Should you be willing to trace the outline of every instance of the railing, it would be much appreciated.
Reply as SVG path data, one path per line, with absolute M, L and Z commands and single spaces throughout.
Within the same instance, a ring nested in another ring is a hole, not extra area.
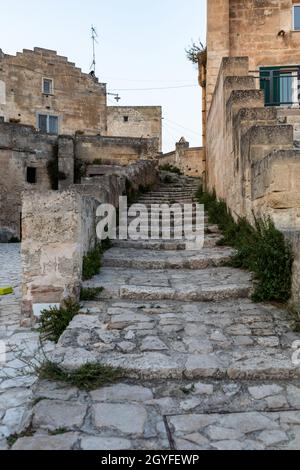
M 300 73 L 294 69 L 285 69 L 283 70 L 277 70 L 259 71 L 251 72 L 259 75 L 254 77 L 260 81 L 260 88 L 264 91 L 265 97 L 265 106 L 288 106 L 299 107 L 300 103 Z

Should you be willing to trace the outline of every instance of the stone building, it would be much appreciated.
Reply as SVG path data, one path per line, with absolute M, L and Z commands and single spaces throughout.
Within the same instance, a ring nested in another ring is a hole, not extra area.
M 184 137 L 182 137 L 179 142 L 176 143 L 176 150 L 162 155 L 159 159 L 159 165 L 162 166 L 167 165 L 171 165 L 179 168 L 184 175 L 192 177 L 202 178 L 205 171 L 205 155 L 203 147 L 191 147 Z
M 102 166 L 113 165 L 125 166 L 133 164 L 140 160 L 152 160 L 157 158 L 161 148 L 161 107 L 122 108 L 107 108 L 107 98 L 106 85 L 99 82 L 95 76 L 84 73 L 66 58 L 60 56 L 54 51 L 38 48 L 32 51 L 26 50 L 14 56 L 7 55 L 0 51 L 0 241 L 7 241 L 12 237 L 20 237 L 22 232 L 21 221 L 22 194 L 24 190 L 46 191 L 50 189 L 66 189 L 75 182 L 80 183 L 82 177 L 89 176 L 97 177 L 108 170 Z M 128 119 L 123 128 L 119 118 L 125 113 Z
M 158 106 L 109 106 L 107 110 L 108 114 L 107 118 L 108 122 L 108 135 L 118 136 L 122 137 L 126 136 L 130 137 L 153 138 L 157 138 L 159 141 L 159 151 L 162 151 L 162 108 Z
M 259 217 L 270 216 L 278 227 L 293 243 L 296 259 L 293 291 L 299 294 L 300 290 L 300 131 L 300 4 L 292 0 L 208 0 L 207 19 L 207 51 L 199 55 L 199 81 L 203 89 L 204 112 L 205 173 L 207 190 L 216 190 L 217 197 L 225 200 L 235 218 L 244 217 L 253 222 L 253 214 Z
M 106 85 L 98 82 L 98 79 L 89 74 L 85 74 L 65 57 L 61 57 L 54 51 L 38 48 L 32 50 L 24 50 L 15 56 L 6 55 L 0 52 L 0 118 L 6 122 L 20 123 L 32 126 L 45 133 L 58 134 L 74 134 L 78 131 L 90 134 L 98 134 L 106 135 L 107 129 Z

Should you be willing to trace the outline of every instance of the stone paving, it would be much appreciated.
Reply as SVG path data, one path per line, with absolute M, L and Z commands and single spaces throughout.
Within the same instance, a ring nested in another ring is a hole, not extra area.
M 11 435 L 20 432 L 30 424 L 31 416 L 31 402 L 33 395 L 32 387 L 37 380 L 30 363 L 39 351 L 39 337 L 36 331 L 20 327 L 20 289 L 21 267 L 20 244 L 0 244 L 0 285 L 13 287 L 14 291 L 13 295 L 0 296 L 0 342 L 6 349 L 5 361 L 0 362 L 0 449 L 7 448 L 6 438 Z M 51 350 L 51 344 L 45 345 L 46 352 Z
M 30 424 L 29 432 L 14 443 L 12 449 L 80 449 L 84 450 L 167 449 L 189 450 L 228 449 L 300 449 L 300 367 L 292 363 L 293 342 L 300 339 L 300 335 L 293 333 L 287 312 L 272 305 L 253 304 L 249 298 L 253 282 L 249 273 L 222 266 L 233 251 L 214 246 L 220 235 L 215 227 L 208 225 L 205 247 L 201 253 L 184 251 L 184 241 L 153 241 L 118 242 L 104 255 L 102 273 L 84 285 L 105 288 L 98 301 L 82 303 L 81 312 L 71 323 L 52 352 L 50 344 L 48 356 L 70 371 L 85 363 L 102 363 L 124 368 L 124 377 L 119 383 L 91 392 L 86 392 L 54 382 L 38 381 L 32 386 L 15 388 L 15 393 L 5 397 L 5 390 L 0 397 L 3 409 L 31 399 L 31 407 L 27 408 L 27 421 L 23 426 Z M 175 191 L 165 184 L 150 198 L 180 199 L 182 196 L 179 183 Z M 190 180 L 189 189 L 196 189 L 196 183 Z M 13 301 L 6 297 L 5 302 Z M 143 198 L 147 203 L 147 194 Z

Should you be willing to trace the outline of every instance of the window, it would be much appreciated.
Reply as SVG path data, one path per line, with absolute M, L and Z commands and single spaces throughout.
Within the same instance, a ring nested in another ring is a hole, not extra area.
M 264 91 L 265 97 L 265 104 L 268 106 L 288 106 L 299 107 L 299 95 L 298 82 L 300 74 L 300 66 L 292 66 L 290 67 L 264 67 L 260 68 L 260 88 Z
M 300 4 L 293 6 L 293 29 L 296 30 L 300 30 Z
M 27 167 L 27 172 L 26 177 L 27 183 L 32 184 L 36 184 L 36 168 L 31 167 Z
M 124 118 L 123 116 L 124 122 L 129 122 L 129 117 L 128 116 L 124 116 Z
M 53 80 L 51 79 L 44 78 L 43 81 L 43 93 L 49 95 L 53 94 L 54 87 L 53 84 Z
M 38 128 L 41 132 L 45 133 L 54 134 L 58 134 L 58 116 L 40 114 L 38 116 Z

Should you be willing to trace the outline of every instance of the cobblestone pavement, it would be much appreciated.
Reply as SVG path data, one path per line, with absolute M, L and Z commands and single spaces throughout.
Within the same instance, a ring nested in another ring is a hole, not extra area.
M 7 443 L 6 438 L 13 434 L 21 432 L 30 425 L 31 415 L 31 402 L 33 395 L 33 385 L 37 380 L 32 367 L 28 362 L 33 360 L 39 349 L 39 338 L 36 331 L 20 327 L 20 291 L 21 269 L 20 244 L 0 244 L 0 286 L 13 286 L 14 294 L 0 297 L 0 341 L 5 350 L 5 356 L 0 363 L 0 449 L 7 449 Z M 50 350 L 50 345 L 45 345 L 46 350 Z
M 199 450 L 206 449 L 300 449 L 300 367 L 292 363 L 292 345 L 300 336 L 293 332 L 286 312 L 271 305 L 253 304 L 249 299 L 252 285 L 250 273 L 221 266 L 232 252 L 227 249 L 214 246 L 219 236 L 216 227 L 209 226 L 205 248 L 202 253 L 184 251 L 182 242 L 119 242 L 104 256 L 101 274 L 85 285 L 105 288 L 99 300 L 83 303 L 80 314 L 73 320 L 50 355 L 53 360 L 70 370 L 87 363 L 101 363 L 124 368 L 124 378 L 119 383 L 91 392 L 85 392 L 53 382 L 37 381 L 31 389 L 21 388 L 20 401 L 28 392 L 33 403 L 26 422 L 30 425 L 30 432 L 16 440 L 12 449 L 82 449 L 86 450 L 157 449 Z M 180 184 L 178 188 L 164 186 L 152 194 L 144 195 L 144 201 L 182 198 Z M 197 188 L 193 180 L 186 180 L 182 194 Z M 15 405 L 17 395 L 6 400 L 2 393 L 2 402 L 6 407 L 9 400 Z

